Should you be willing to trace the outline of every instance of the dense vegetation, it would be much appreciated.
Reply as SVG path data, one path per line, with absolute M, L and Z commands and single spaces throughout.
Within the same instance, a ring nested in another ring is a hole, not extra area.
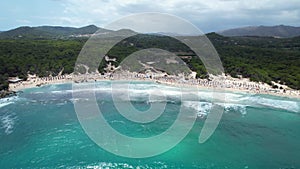
M 64 73 L 69 73 L 73 72 L 74 64 L 77 56 L 83 45 L 85 41 L 80 39 L 76 40 L 14 40 L 0 40 L 0 85 L 1 83 L 0 89 L 7 89 L 7 81 L 8 77 L 12 77 L 17 76 L 20 78 L 26 79 L 27 73 L 36 74 L 39 76 L 57 75 L 64 67 Z
M 176 39 L 171 37 L 165 36 L 144 35 L 138 34 L 138 35 L 128 38 L 117 44 L 113 49 L 108 52 L 108 55 L 117 58 L 117 62 L 112 64 L 116 64 L 118 66 L 121 62 L 124 59 L 130 54 L 139 50 L 151 48 L 157 48 L 169 51 L 169 52 L 174 53 L 178 56 L 182 58 L 183 61 L 187 63 L 187 65 L 191 70 L 196 71 L 199 78 L 203 78 L 208 77 L 207 72 L 204 66 L 198 56 L 195 55 L 193 51 L 189 49 L 190 48 Z M 103 71 L 104 65 L 106 65 L 106 63 L 102 63 L 99 71 Z M 186 58 L 182 56 L 191 56 L 190 58 Z
M 253 81 L 261 81 L 269 84 L 273 81 L 285 84 L 295 89 L 300 89 L 300 37 L 281 39 L 269 37 L 224 37 L 214 33 L 212 33 L 207 35 L 212 42 L 220 56 L 226 73 L 234 77 L 241 75 Z M 125 57 L 132 53 L 141 49 L 150 48 L 161 48 L 175 53 L 185 61 L 191 70 L 196 71 L 199 78 L 204 78 L 208 77 L 205 68 L 197 56 L 186 46 L 175 39 L 170 37 L 147 35 L 137 35 L 124 40 L 127 43 L 121 42 L 108 54 L 117 58 L 117 64 L 121 62 Z M 182 57 L 184 56 L 191 56 L 190 58 Z M 106 64 L 101 64 L 102 68 Z M 134 43 L 134 46 L 129 45 Z
M 271 81 L 280 82 L 281 84 L 285 84 L 295 89 L 300 89 L 300 37 L 291 38 L 285 39 L 279 39 L 268 37 L 239 37 L 229 38 L 223 37 L 215 34 L 211 34 L 207 36 L 209 36 L 211 40 L 214 44 L 221 58 L 224 67 L 226 72 L 232 76 L 236 77 L 238 75 L 249 78 L 253 81 L 262 81 L 270 84 Z
M 283 39 L 279 39 L 267 37 L 225 37 L 212 33 L 207 36 L 216 47 L 224 66 L 226 73 L 234 76 L 241 75 L 249 78 L 254 81 L 261 81 L 269 83 L 272 81 L 277 81 L 296 89 L 300 89 L 300 37 Z M 69 73 L 73 72 L 74 64 L 81 49 L 87 39 L 70 39 L 66 40 L 52 39 L 28 39 L 6 39 L 0 40 L 0 90 L 7 89 L 7 78 L 13 76 L 18 76 L 21 78 L 26 78 L 27 73 L 35 73 L 40 76 L 56 75 L 63 69 L 63 73 Z M 117 58 L 117 65 L 128 55 L 141 49 L 150 48 L 161 48 L 175 53 L 183 59 L 191 69 L 198 72 L 199 77 L 203 78 L 207 77 L 206 71 L 201 62 L 188 47 L 169 37 L 149 35 L 137 35 L 125 40 L 112 49 L 108 54 Z M 99 70 L 103 72 L 104 62 L 100 65 Z M 192 56 L 188 58 L 181 56 Z

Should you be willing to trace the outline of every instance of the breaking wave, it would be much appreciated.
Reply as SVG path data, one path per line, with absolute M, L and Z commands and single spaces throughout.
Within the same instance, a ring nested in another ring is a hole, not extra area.
M 90 164 L 92 165 L 88 165 L 84 168 L 90 169 L 88 168 L 93 169 L 97 168 L 102 169 L 102 168 L 117 169 L 121 168 L 128 169 L 135 169 L 133 168 L 140 169 L 144 169 L 149 168 L 149 165 L 145 164 L 146 165 L 135 165 L 127 163 L 107 162 L 99 162 L 101 163 Z M 152 166 L 153 164 L 154 168 L 161 169 L 171 168 L 175 168 L 175 166 L 173 167 L 169 166 L 163 162 L 154 162 L 155 163 L 151 164 Z M 75 168 L 77 168 L 76 166 Z
M 213 104 L 209 102 L 205 102 L 189 101 L 185 101 L 184 103 L 183 101 L 183 106 L 184 106 L 191 109 L 196 112 L 198 116 L 206 116 L 209 112 L 210 114 L 211 109 Z M 223 107 L 225 113 L 232 112 L 237 112 L 242 114 L 243 115 L 247 114 L 246 113 L 246 105 L 237 104 L 221 103 L 214 103 L 216 104 Z
M 58 86 L 52 87 L 49 88 L 51 94 L 55 96 L 56 95 L 68 94 L 70 97 L 72 92 L 78 92 L 83 94 L 87 92 L 95 92 L 97 96 L 97 94 L 110 94 L 113 92 L 120 99 L 126 101 L 138 101 L 150 103 L 153 102 L 166 102 L 189 101 L 193 102 L 198 105 L 200 105 L 196 107 L 202 107 L 201 109 L 197 109 L 199 112 L 204 114 L 207 113 L 210 105 L 209 103 L 213 103 L 217 104 L 223 103 L 224 108 L 225 112 L 236 111 L 240 111 L 240 113 L 245 114 L 247 107 L 254 107 L 263 108 L 261 107 L 284 110 L 295 113 L 300 113 L 300 103 L 299 101 L 286 98 L 275 97 L 269 98 L 268 96 L 254 95 L 243 93 L 237 93 L 227 92 L 217 93 L 221 98 L 216 97 L 215 92 L 208 90 L 198 90 L 185 88 L 181 88 L 160 84 L 145 82 L 136 83 L 132 83 L 127 86 L 125 82 L 113 82 L 113 84 L 109 82 L 95 82 L 95 88 L 86 88 L 94 85 L 88 84 L 77 84 L 76 90 L 69 89 L 63 89 Z M 10 102 L 2 103 L 0 101 L 0 107 L 10 104 Z M 150 94 L 153 97 L 150 100 Z M 165 97 L 160 97 L 163 95 Z M 76 99 L 71 101 L 76 101 Z
M 259 106 L 271 108 L 276 109 L 280 109 L 296 113 L 300 113 L 300 109 L 299 102 L 288 100 L 283 100 L 267 98 L 260 96 L 254 96 L 249 98 L 245 101 L 247 101 L 253 105 L 255 106 Z
M 17 121 L 17 117 L 15 113 L 10 114 L 6 113 L 6 114 L 0 116 L 1 124 L 1 129 L 3 129 L 5 133 L 6 134 L 8 135 L 12 133 L 16 122 Z
M 12 97 L 4 98 L 0 99 L 0 108 L 4 107 L 13 103 L 14 103 L 19 99 L 18 96 L 14 96 Z

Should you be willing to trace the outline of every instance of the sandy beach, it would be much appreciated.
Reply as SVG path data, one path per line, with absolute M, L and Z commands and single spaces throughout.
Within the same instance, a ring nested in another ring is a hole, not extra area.
M 180 76 L 160 76 L 150 75 L 138 73 L 126 72 L 111 74 L 107 74 L 103 75 L 96 73 L 92 74 L 78 75 L 74 75 L 74 74 L 44 77 L 38 77 L 34 75 L 29 75 L 27 80 L 9 84 L 9 91 L 18 91 L 30 88 L 53 84 L 70 83 L 76 82 L 77 83 L 85 82 L 102 81 L 112 80 L 135 81 L 146 81 L 173 86 L 180 87 L 187 87 L 192 88 L 205 89 L 217 91 L 225 91 L 246 93 L 257 94 L 265 94 L 286 97 L 296 98 L 300 98 L 300 91 L 291 89 L 284 85 L 281 89 L 274 89 L 269 85 L 264 83 L 258 82 L 252 82 L 248 79 L 244 78 L 234 78 L 227 76 L 220 77 L 216 77 L 212 76 L 210 80 L 206 79 L 186 79 Z

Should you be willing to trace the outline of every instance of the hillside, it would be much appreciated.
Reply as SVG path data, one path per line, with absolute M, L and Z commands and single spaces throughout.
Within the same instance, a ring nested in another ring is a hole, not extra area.
M 72 37 L 80 37 L 89 36 L 97 31 L 97 30 L 105 32 L 109 32 L 109 30 L 103 29 L 98 27 L 94 25 L 89 25 L 89 26 L 78 28 L 69 27 L 51 26 L 27 27 L 29 26 L 23 27 L 21 27 L 14 29 L 8 31 L 0 32 L 0 39 L 64 39 Z
M 300 36 L 300 27 L 287 26 L 283 25 L 279 25 L 277 26 L 255 26 L 239 28 L 231 29 L 218 32 L 220 34 L 224 36 L 251 36 L 270 37 L 288 38 L 293 37 Z

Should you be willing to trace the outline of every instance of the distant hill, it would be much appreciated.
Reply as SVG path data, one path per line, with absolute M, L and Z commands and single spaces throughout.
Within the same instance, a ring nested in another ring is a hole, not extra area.
M 273 37 L 286 38 L 300 36 L 300 27 L 287 26 L 283 25 L 279 25 L 277 26 L 254 26 L 239 28 L 231 29 L 218 32 L 218 34 L 220 34 L 224 36 L 254 36 Z
M 79 28 L 69 27 L 53 26 L 49 26 L 29 27 L 27 26 L 14 29 L 8 31 L 0 32 L 0 39 L 25 39 L 23 38 L 30 39 L 61 39 L 73 37 L 82 37 L 89 36 L 99 30 L 105 32 L 110 32 L 110 30 L 103 29 L 93 25 L 83 27 Z

